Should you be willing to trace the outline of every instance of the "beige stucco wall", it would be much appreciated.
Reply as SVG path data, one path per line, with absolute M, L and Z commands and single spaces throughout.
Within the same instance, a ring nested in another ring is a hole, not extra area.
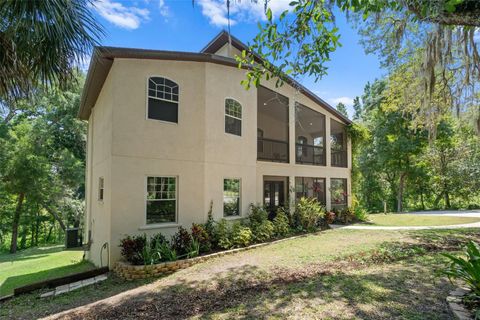
M 263 203 L 263 176 L 288 176 L 292 188 L 296 176 L 327 178 L 326 185 L 328 191 L 331 177 L 348 178 L 348 190 L 350 194 L 350 158 L 346 169 L 295 164 L 295 132 L 294 105 L 297 101 L 326 115 L 326 131 L 328 136 L 330 118 L 337 118 L 287 85 L 276 89 L 273 81 L 261 84 L 288 97 L 290 106 L 289 122 L 290 164 L 257 161 L 257 90 L 253 88 L 247 91 L 239 83 L 244 77 L 244 71 L 233 67 L 207 63 L 172 61 L 115 59 L 106 82 L 89 119 L 89 150 L 87 174 L 87 225 L 91 227 L 93 240 L 89 258 L 98 266 L 101 245 L 109 241 L 110 255 L 110 265 L 120 258 L 119 240 L 126 235 L 161 232 L 168 235 L 174 234 L 179 224 L 190 228 L 192 222 L 204 223 L 211 200 L 215 219 L 223 217 L 223 178 L 241 178 L 241 210 L 243 216 L 247 215 L 249 203 Z M 162 225 L 146 225 L 146 176 L 177 176 L 177 223 Z M 179 119 L 178 124 L 146 119 L 147 81 L 149 76 L 164 76 L 179 84 Z M 242 103 L 242 137 L 224 133 L 224 98 L 232 98 Z M 105 176 L 105 200 L 100 204 L 96 196 L 99 175 Z M 327 164 L 330 163 L 329 139 L 327 138 Z M 327 205 L 331 197 L 327 191 Z

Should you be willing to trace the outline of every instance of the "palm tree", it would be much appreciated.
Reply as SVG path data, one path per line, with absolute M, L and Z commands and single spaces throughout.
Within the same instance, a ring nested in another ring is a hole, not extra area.
M 0 101 L 9 102 L 18 100 L 19 98 L 28 97 L 38 85 L 50 85 L 57 84 L 61 86 L 67 84 L 69 80 L 73 79 L 75 66 L 87 55 L 103 33 L 102 27 L 94 19 L 90 10 L 91 0 L 1 0 L 0 5 Z

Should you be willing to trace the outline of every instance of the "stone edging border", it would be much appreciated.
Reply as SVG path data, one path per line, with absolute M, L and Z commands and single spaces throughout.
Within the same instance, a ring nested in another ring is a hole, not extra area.
M 449 308 L 454 315 L 455 319 L 462 320 L 472 320 L 473 318 L 471 313 L 463 304 L 462 298 L 470 291 L 464 288 L 459 287 L 449 293 L 449 295 L 446 299 Z
M 187 259 L 161 263 L 153 265 L 132 265 L 123 261 L 116 262 L 113 269 L 114 273 L 126 280 L 144 279 L 157 276 L 166 275 L 191 266 L 214 258 L 232 254 L 278 243 L 288 240 L 304 237 L 311 234 L 317 234 L 315 233 L 309 233 L 307 234 L 303 234 L 263 243 L 256 244 L 246 247 L 233 249 L 217 252 L 210 254 Z

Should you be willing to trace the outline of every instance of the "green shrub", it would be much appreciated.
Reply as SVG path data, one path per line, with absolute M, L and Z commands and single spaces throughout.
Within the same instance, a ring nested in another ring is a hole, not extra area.
M 157 241 L 156 249 L 160 255 L 161 261 L 176 261 L 178 258 L 176 251 L 166 242 L 158 243 Z
M 274 226 L 272 222 L 268 220 L 265 220 L 261 223 L 250 227 L 252 231 L 253 235 L 253 239 L 254 238 L 256 242 L 264 242 L 269 240 L 273 238 L 274 234 Z
M 289 220 L 287 215 L 283 210 L 279 209 L 276 216 L 273 221 L 274 231 L 275 236 L 280 237 L 284 237 L 288 235 L 291 232 L 290 227 Z
M 210 252 L 212 248 L 212 245 L 210 241 L 210 237 L 208 233 L 203 225 L 193 223 L 191 229 L 191 231 L 192 239 L 198 242 L 199 246 L 199 251 L 203 253 Z
M 457 257 L 450 254 L 442 254 L 450 260 L 450 264 L 446 268 L 443 273 L 447 275 L 451 279 L 458 279 L 464 281 L 469 288 L 476 297 L 478 299 L 480 299 L 480 246 L 473 241 L 471 241 L 467 244 L 465 253 L 466 257 Z
M 177 232 L 172 236 L 171 245 L 172 243 L 172 248 L 180 255 L 182 255 L 187 254 L 188 250 L 191 246 L 192 238 L 191 236 L 186 229 L 181 226 L 180 225 Z
M 161 260 L 161 256 L 159 250 L 157 250 L 157 243 L 154 239 L 150 239 L 150 241 L 147 240 L 142 251 L 142 257 L 144 266 L 145 265 L 151 265 L 159 263 Z
M 187 258 L 192 258 L 198 256 L 200 252 L 200 244 L 197 240 L 193 239 L 190 244 L 190 245 L 187 249 Z
M 225 219 L 222 219 L 217 223 L 215 231 L 217 236 L 218 242 L 218 247 L 222 248 L 223 249 L 228 249 L 232 247 L 231 234 L 230 229 L 228 223 Z
M 353 222 L 356 221 L 356 216 L 354 211 L 351 207 L 347 207 L 343 209 L 338 211 L 336 214 L 336 222 L 339 223 L 344 224 L 348 224 Z
M 357 205 L 354 209 L 355 221 L 364 222 L 368 220 L 368 214 L 367 210 L 362 207 L 358 206 Z
M 246 247 L 252 242 L 253 234 L 250 228 L 246 226 L 244 226 L 239 222 L 235 222 L 232 227 L 231 236 L 231 241 L 233 246 L 236 247 Z
M 143 250 L 147 242 L 146 235 L 138 235 L 134 236 L 127 236 L 120 240 L 121 254 L 124 259 L 134 265 L 140 265 L 144 263 L 143 254 Z
M 212 247 L 217 247 L 218 241 L 216 233 L 216 223 L 214 219 L 213 218 L 213 212 L 212 214 L 213 208 L 213 201 L 210 202 L 210 203 L 207 220 L 205 224 L 203 225 L 205 230 L 207 233 Z
M 248 217 L 249 221 L 250 224 L 253 225 L 257 224 L 261 224 L 263 221 L 268 220 L 268 213 L 263 206 L 251 204 L 250 207 L 250 213 Z
M 318 201 L 314 198 L 302 197 L 297 203 L 295 211 L 295 220 L 299 229 L 310 232 L 315 231 L 320 222 L 320 219 L 324 217 L 325 212 L 324 209 Z

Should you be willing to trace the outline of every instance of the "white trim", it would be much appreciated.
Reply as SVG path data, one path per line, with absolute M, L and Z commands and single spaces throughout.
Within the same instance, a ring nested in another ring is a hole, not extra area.
M 177 228 L 182 225 L 175 223 L 165 223 L 163 224 L 150 224 L 142 226 L 141 226 L 137 229 L 142 230 L 161 229 L 166 228 Z
M 178 213 L 179 205 L 178 201 L 179 191 L 179 176 L 172 175 L 148 174 L 144 176 L 144 226 L 138 228 L 143 228 L 146 226 L 154 226 L 151 228 L 158 228 L 162 226 L 168 227 L 169 225 L 173 226 L 174 225 L 178 225 Z M 148 196 L 148 177 L 159 178 L 175 178 L 175 199 L 164 199 L 168 201 L 175 200 L 175 221 L 166 222 L 162 223 L 157 223 L 147 224 L 147 202 L 149 201 Z
M 148 75 L 146 80 L 145 97 L 146 97 L 145 102 L 145 119 L 148 120 L 159 122 L 167 124 L 174 124 L 178 125 L 180 121 L 180 111 L 181 93 L 180 86 L 177 81 L 171 79 L 162 75 Z M 149 92 L 149 82 L 151 77 L 160 77 L 176 83 L 178 87 L 178 101 L 174 101 L 153 97 L 150 98 L 152 98 L 158 100 L 174 103 L 177 103 L 177 122 L 173 122 L 164 120 L 153 119 L 148 117 L 148 103 L 149 97 L 150 99 Z
M 240 177 L 223 177 L 222 180 L 222 218 L 229 219 L 239 218 L 243 218 L 242 209 L 242 178 Z M 224 192 L 225 192 L 224 188 L 225 180 L 239 180 L 239 194 L 238 198 L 239 206 L 239 214 L 237 215 L 229 216 L 225 216 L 224 207 Z
M 240 101 L 235 98 L 228 96 L 224 99 L 223 107 L 224 115 L 223 119 L 224 125 L 224 133 L 227 134 L 238 137 L 243 137 L 244 130 L 243 125 L 244 127 L 243 122 L 244 111 L 243 105 Z M 240 120 L 241 126 L 241 130 L 240 135 L 234 134 L 235 133 L 226 132 L 225 127 L 226 122 L 225 119 L 226 116 L 230 117 L 237 120 Z M 241 118 L 240 118 L 230 115 L 229 116 L 226 112 L 226 103 L 227 99 L 233 100 L 239 104 L 240 104 L 241 110 Z

